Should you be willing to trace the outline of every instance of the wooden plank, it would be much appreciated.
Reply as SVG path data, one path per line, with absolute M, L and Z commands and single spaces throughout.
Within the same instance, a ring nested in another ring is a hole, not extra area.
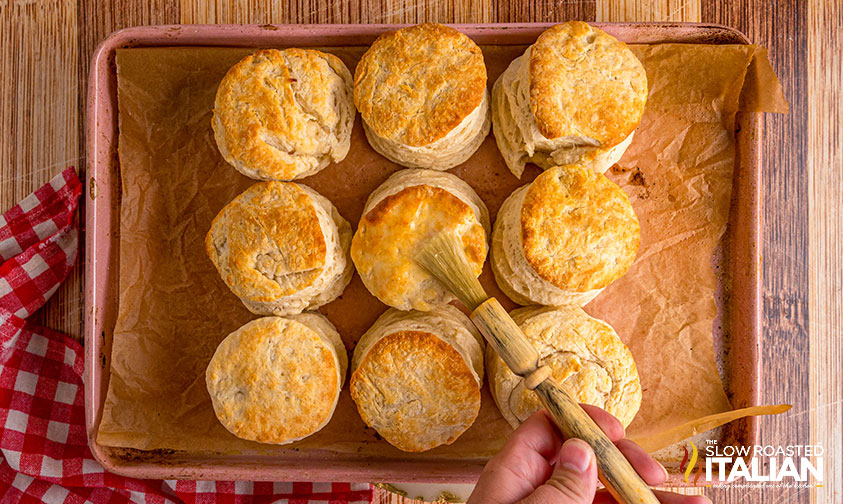
M 807 151 L 807 115 L 806 82 L 808 53 L 807 18 L 807 2 L 792 0 L 761 4 L 747 0 L 731 2 L 702 0 L 702 20 L 734 27 L 745 33 L 751 41 L 765 45 L 769 50 L 772 65 L 782 83 L 791 111 L 789 115 L 766 114 L 764 119 L 763 166 L 763 246 L 763 333 L 761 345 L 761 402 L 765 404 L 790 403 L 794 408 L 789 414 L 759 418 L 760 444 L 807 444 L 810 440 L 809 426 L 808 337 L 808 173 L 805 158 Z M 733 502 L 750 499 L 754 502 L 808 502 L 811 489 L 743 489 L 733 488 L 716 493 L 718 501 Z
M 78 131 L 78 40 L 76 30 L 76 5 L 72 2 L 32 2 L 14 1 L 0 3 L 0 84 L 0 169 L 0 212 L 4 211 L 67 167 L 80 165 Z M 33 321 L 75 336 L 81 335 L 82 292 L 81 267 L 76 267 L 47 304 L 32 317 Z
M 664 21 L 687 22 L 700 22 L 701 6 L 700 0 L 628 0 L 624 1 L 598 0 L 596 4 L 596 20 L 604 22 L 637 21 Z
M 406 23 L 411 24 L 425 22 L 458 23 L 521 22 L 536 21 L 564 21 L 570 19 L 595 20 L 595 1 L 560 2 L 549 0 L 533 2 L 522 2 L 518 0 L 508 0 L 493 2 L 489 0 L 422 0 L 414 3 L 401 0 L 371 0 L 358 2 L 325 2 L 314 0 L 284 4 L 280 2 L 257 2 L 253 0 L 235 3 L 216 0 L 197 2 L 181 0 L 181 23 L 271 23 L 275 24 L 294 23 Z
M 495 14 L 493 22 L 504 23 L 531 22 L 563 22 L 569 20 L 596 21 L 596 7 L 597 3 L 595 0 L 565 1 L 542 0 L 529 2 L 518 0 L 500 0 L 495 3 Z
M 77 66 L 76 8 L 74 4 L 45 2 L 16 2 L 0 4 L 0 67 L 3 77 L 0 81 L 0 127 L 4 133 L 0 137 L 0 177 L 3 189 L 0 193 L 0 211 L 4 211 L 68 166 L 78 163 L 78 143 L 76 127 L 78 116 L 76 87 L 78 81 Z
M 809 337 L 810 437 L 812 444 L 821 443 L 825 450 L 825 479 L 822 486 L 812 495 L 811 503 L 843 502 L 843 435 L 840 428 L 843 423 L 843 374 L 840 369 L 843 358 L 843 254 L 843 143 L 843 99 L 839 96 L 843 86 L 843 59 L 839 50 L 843 45 L 843 7 L 840 3 L 816 0 L 809 3 L 808 30 L 809 49 L 808 54 L 808 202 L 809 236 L 808 275 L 809 295 L 808 301 Z
M 220 0 L 197 2 L 181 0 L 181 23 L 227 23 L 283 24 L 290 23 L 407 23 L 412 24 L 426 22 L 459 23 L 491 22 L 491 0 L 465 0 L 457 2 L 446 0 L 424 0 L 417 2 L 408 2 L 397 0 L 350 2 L 328 2 L 313 0 L 286 3 L 277 1 L 261 2 L 252 0 L 245 2 L 227 2 Z

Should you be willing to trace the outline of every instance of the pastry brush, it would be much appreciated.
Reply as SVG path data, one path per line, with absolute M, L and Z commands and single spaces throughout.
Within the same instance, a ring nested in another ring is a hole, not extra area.
M 458 238 L 450 233 L 440 233 L 428 242 L 415 257 L 416 263 L 428 272 L 465 304 L 471 311 L 470 318 L 496 352 L 514 373 L 524 378 L 526 387 L 536 393 L 565 438 L 579 438 L 588 443 L 595 452 L 599 479 L 618 502 L 625 504 L 639 503 L 658 504 L 657 498 L 618 449 L 575 400 L 557 384 L 551 376 L 550 368 L 542 364 L 539 353 L 528 341 L 519 327 L 496 299 L 487 295 L 468 263 Z

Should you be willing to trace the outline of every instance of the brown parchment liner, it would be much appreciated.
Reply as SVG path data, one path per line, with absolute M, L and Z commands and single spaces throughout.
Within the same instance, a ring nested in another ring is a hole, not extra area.
M 224 285 L 204 251 L 204 237 L 215 214 L 252 182 L 225 163 L 217 152 L 209 122 L 217 84 L 230 66 L 251 51 L 238 48 L 141 48 L 117 50 L 120 167 L 122 180 L 119 274 L 119 315 L 114 332 L 109 387 L 97 438 L 104 446 L 232 453 L 279 453 L 316 448 L 357 453 L 362 457 L 473 458 L 490 456 L 501 447 L 510 431 L 484 385 L 479 419 L 455 443 L 420 454 L 405 454 L 388 444 L 362 423 L 345 385 L 332 421 L 319 433 L 289 446 L 270 446 L 236 439 L 216 420 L 204 382 L 204 370 L 218 343 L 229 333 L 254 317 Z M 696 418 L 730 409 L 715 363 L 711 326 L 716 316 L 713 253 L 726 227 L 735 157 L 734 114 L 740 108 L 756 111 L 783 111 L 787 108 L 764 52 L 753 46 L 666 45 L 632 46 L 647 70 L 651 90 L 644 118 L 626 155 L 607 175 L 626 190 L 641 222 L 642 242 L 635 265 L 585 309 L 612 324 L 634 354 L 643 387 L 643 405 L 628 431 L 632 437 L 649 437 Z M 330 199 L 355 229 L 368 194 L 399 167 L 374 152 L 367 144 L 358 115 L 355 122 L 351 151 L 346 159 L 303 181 Z M 494 218 L 501 203 L 514 189 L 532 180 L 539 171 L 531 165 L 519 181 L 506 170 L 491 134 L 470 161 L 452 170 L 477 190 Z M 341 297 L 321 310 L 338 328 L 349 351 L 385 307 L 368 293 L 356 275 Z M 487 46 L 483 48 L 491 84 L 525 46 Z M 326 48 L 343 59 L 352 71 L 365 47 Z M 515 307 L 495 286 L 487 261 L 481 283 L 509 308 Z

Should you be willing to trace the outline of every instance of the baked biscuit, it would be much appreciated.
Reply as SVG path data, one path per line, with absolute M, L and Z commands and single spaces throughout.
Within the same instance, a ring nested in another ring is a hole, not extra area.
M 492 237 L 492 268 L 499 286 L 514 302 L 521 304 L 561 305 L 568 304 L 584 305 L 596 296 L 605 286 L 625 274 L 634 261 L 640 240 L 640 227 L 632 206 L 623 190 L 604 176 L 580 165 L 570 165 L 550 169 L 539 175 L 533 182 L 514 191 L 503 203 L 497 217 Z
M 480 406 L 480 390 L 483 380 L 483 340 L 469 319 L 454 306 L 443 305 L 429 312 L 387 310 L 359 340 L 352 356 L 350 391 L 361 418 L 391 444 L 404 451 L 421 452 L 443 444 L 450 444 L 471 426 L 478 414 Z
M 370 195 L 351 245 L 351 256 L 364 284 L 370 292 L 387 305 L 403 310 L 413 309 L 426 311 L 439 304 L 445 304 L 454 299 L 453 295 L 414 261 L 415 255 L 428 239 L 442 231 L 455 233 L 462 241 L 467 258 L 475 275 L 480 275 L 486 258 L 489 223 L 488 212 L 483 202 L 470 186 L 452 174 L 423 169 L 409 169 L 397 172 L 390 177 Z
M 263 180 L 294 180 L 314 174 L 333 162 L 340 162 L 348 154 L 355 113 L 352 98 L 352 80 L 350 72 L 341 60 L 333 55 L 314 50 L 292 48 L 281 51 L 273 49 L 261 50 L 246 57 L 232 67 L 221 81 L 216 96 L 212 125 L 219 150 L 225 160 L 246 176 Z
M 494 84 L 492 94 L 492 109 L 494 133 L 499 148 L 511 172 L 519 179 L 528 161 L 544 169 L 563 164 L 582 163 L 601 173 L 618 161 L 632 140 L 634 131 L 641 120 L 648 92 L 647 76 L 640 62 L 624 43 L 600 30 L 580 21 L 571 21 L 550 28 L 541 34 L 533 45 L 511 63 Z
M 366 135 L 373 148 L 392 161 L 408 167 L 444 170 L 464 162 L 475 152 L 489 132 L 491 120 L 489 111 L 486 70 L 481 50 L 470 38 L 454 29 L 443 25 L 427 23 L 385 33 L 378 38 L 362 57 L 356 68 L 354 80 L 354 102 L 361 114 Z
M 320 430 L 328 423 L 336 407 L 347 368 L 347 356 L 345 348 L 334 326 L 321 314 L 308 312 L 286 318 L 278 317 L 266 317 L 251 321 L 229 335 L 220 343 L 206 370 L 206 383 L 217 419 L 236 437 L 263 443 L 284 444 L 299 440 Z
M 319 307 L 337 298 L 351 279 L 353 268 L 349 255 L 352 228 L 329 201 L 309 187 L 290 182 L 269 181 L 254 184 L 223 208 L 213 221 L 206 237 L 206 252 L 228 286 L 254 314 L 284 316 Z
M 591 317 L 578 307 L 534 307 L 516 309 L 510 314 L 529 340 L 539 352 L 543 363 L 551 368 L 553 378 L 577 401 L 602 408 L 618 418 L 627 427 L 638 411 L 642 395 L 637 369 L 632 355 L 611 326 L 604 322 Z M 525 387 L 523 379 L 514 375 L 492 348 L 486 350 L 486 363 L 490 386 L 495 401 L 504 418 L 515 428 L 542 407 L 535 393 Z

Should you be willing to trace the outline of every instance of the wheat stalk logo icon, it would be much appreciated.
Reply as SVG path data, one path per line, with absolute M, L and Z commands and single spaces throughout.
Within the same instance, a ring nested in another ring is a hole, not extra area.
M 693 442 L 688 441 L 692 448 L 692 453 L 684 472 L 684 479 L 687 484 L 689 481 L 689 477 L 693 470 L 695 466 L 698 459 L 698 450 L 696 446 Z M 686 452 L 686 458 L 687 456 L 687 450 Z

